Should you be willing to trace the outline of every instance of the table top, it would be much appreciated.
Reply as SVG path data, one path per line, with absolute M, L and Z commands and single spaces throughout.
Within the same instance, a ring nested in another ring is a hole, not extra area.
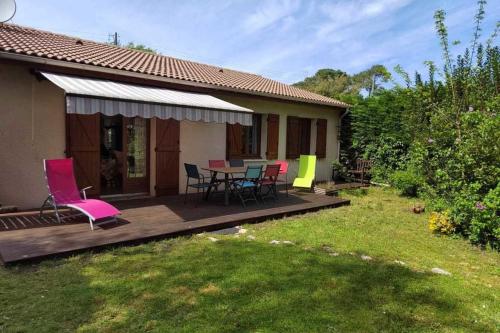
M 208 167 L 205 167 L 201 169 L 203 170 L 210 171 L 220 173 L 230 174 L 237 173 L 245 173 L 247 168 L 245 167 L 216 167 L 212 168 Z

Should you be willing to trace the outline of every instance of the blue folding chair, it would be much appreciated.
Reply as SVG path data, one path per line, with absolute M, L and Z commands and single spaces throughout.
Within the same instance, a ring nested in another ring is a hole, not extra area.
M 260 179 L 262 170 L 262 165 L 255 165 L 251 166 L 248 166 L 246 170 L 245 175 L 242 179 L 233 181 L 232 185 L 235 192 L 241 200 L 243 207 L 246 207 L 245 202 L 252 200 L 258 202 L 256 194 L 258 186 L 258 183 Z M 248 194 L 247 198 L 244 197 Z
M 199 173 L 197 166 L 193 164 L 184 163 L 185 168 L 187 176 L 184 202 L 185 204 L 187 200 L 188 190 L 189 187 L 197 189 L 198 194 L 202 188 L 202 198 L 205 192 L 204 190 L 216 185 L 209 182 L 205 181 L 205 176 Z M 196 180 L 196 183 L 190 183 L 190 179 Z

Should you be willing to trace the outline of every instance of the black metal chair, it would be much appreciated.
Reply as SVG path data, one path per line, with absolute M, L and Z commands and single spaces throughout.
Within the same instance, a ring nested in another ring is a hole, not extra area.
M 230 159 L 229 162 L 229 166 L 232 167 L 244 167 L 244 161 L 241 159 Z M 234 175 L 232 175 L 232 180 L 235 181 L 242 180 L 245 178 L 241 177 L 234 177 Z
M 244 161 L 241 159 L 230 159 L 229 162 L 230 167 L 244 167 Z
M 205 181 L 205 176 L 199 173 L 197 165 L 185 163 L 184 164 L 187 176 L 184 202 L 185 204 L 187 200 L 188 190 L 189 187 L 197 189 L 198 194 L 202 188 L 202 199 L 206 190 L 212 186 L 216 187 L 209 182 Z M 190 183 L 190 179 L 196 180 L 196 183 Z

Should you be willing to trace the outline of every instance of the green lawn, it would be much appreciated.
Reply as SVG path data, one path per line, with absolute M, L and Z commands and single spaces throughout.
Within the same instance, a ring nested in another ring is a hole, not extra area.
M 116 249 L 97 254 L 85 254 L 66 259 L 46 261 L 40 264 L 0 268 L 0 332 L 331 332 L 495 332 L 500 330 L 500 255 L 496 252 L 479 250 L 463 240 L 431 235 L 426 226 L 427 215 L 409 213 L 413 201 L 399 197 L 391 191 L 373 188 L 365 196 L 359 193 L 343 194 L 353 200 L 350 206 L 245 227 L 248 231 L 240 236 L 202 235 Z M 429 271 L 436 266 L 450 272 L 451 276 L 436 275 Z M 294 244 L 270 244 L 271 240 L 291 240 Z M 372 260 L 362 260 L 361 255 L 371 256 Z M 256 240 L 248 240 L 247 235 L 254 235 Z M 214 242 L 207 237 L 216 237 L 220 241 Z

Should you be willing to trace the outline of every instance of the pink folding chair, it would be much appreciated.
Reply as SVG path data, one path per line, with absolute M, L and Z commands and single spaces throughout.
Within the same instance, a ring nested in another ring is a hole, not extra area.
M 259 182 L 259 195 L 262 201 L 263 200 L 268 197 L 272 197 L 275 201 L 278 197 L 276 186 L 277 178 L 278 178 L 281 166 L 282 165 L 275 164 L 273 165 L 267 165 L 263 177 Z M 263 188 L 267 188 L 267 192 L 263 194 Z
M 212 168 L 222 168 L 226 166 L 225 161 L 226 160 L 209 160 L 209 167 Z
M 222 168 L 226 167 L 226 163 L 225 160 L 209 160 L 209 168 Z M 217 178 L 213 179 L 213 174 L 211 171 L 211 177 L 215 186 L 216 191 L 218 191 L 218 189 L 219 185 L 223 183 L 225 179 L 221 178 Z
M 288 167 L 289 166 L 287 161 L 283 160 L 276 160 L 275 163 L 280 165 L 279 175 L 285 175 L 285 184 L 286 194 L 288 197 L 288 183 L 287 179 Z
M 94 221 L 105 218 L 112 218 L 101 222 L 99 224 L 116 221 L 116 215 L 120 215 L 120 211 L 113 206 L 101 200 L 91 199 L 87 199 L 85 191 L 92 187 L 87 187 L 79 191 L 76 183 L 72 158 L 63 159 L 44 160 L 44 169 L 49 195 L 40 208 L 40 217 L 43 213 L 44 207 L 48 205 L 53 206 L 58 222 L 61 222 L 64 218 L 73 217 L 74 215 L 71 216 L 61 217 L 57 207 L 67 207 L 78 211 L 87 216 L 89 220 L 91 230 L 94 230 L 94 224 L 99 225 Z

